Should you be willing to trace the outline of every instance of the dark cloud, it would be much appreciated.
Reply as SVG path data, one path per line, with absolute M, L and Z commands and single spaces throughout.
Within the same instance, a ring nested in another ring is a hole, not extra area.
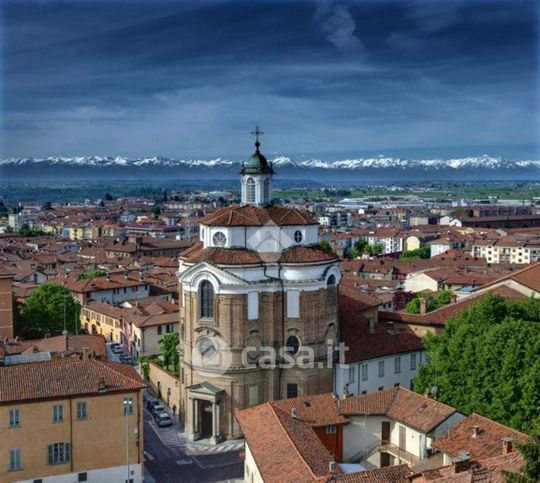
M 250 129 L 259 122 L 265 129 L 265 146 L 269 151 L 290 153 L 361 152 L 368 149 L 383 152 L 434 152 L 444 145 L 453 156 L 460 149 L 465 155 L 470 146 L 485 146 L 490 154 L 513 156 L 519 149 L 529 157 L 538 155 L 531 146 L 537 145 L 537 4 L 532 0 L 434 1 L 280 2 L 99 1 L 87 2 L 7 0 L 2 3 L 2 155 L 96 154 L 159 155 L 186 157 L 222 156 L 251 150 Z

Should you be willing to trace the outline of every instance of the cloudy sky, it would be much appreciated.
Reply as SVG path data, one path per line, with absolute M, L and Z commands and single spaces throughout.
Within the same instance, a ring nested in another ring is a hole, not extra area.
M 299 2 L 156 1 L 4 0 L 1 7 L 1 156 L 91 155 L 166 156 L 182 158 L 241 157 L 252 151 L 251 129 L 259 123 L 265 132 L 262 142 L 265 153 L 328 158 L 382 153 L 406 157 L 459 156 L 483 154 L 526 159 L 539 158 L 538 89 L 538 3 L 534 0 L 460 0 L 392 1 L 378 0 Z

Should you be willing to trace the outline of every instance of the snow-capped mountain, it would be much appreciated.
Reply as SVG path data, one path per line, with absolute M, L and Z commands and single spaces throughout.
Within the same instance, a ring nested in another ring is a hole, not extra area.
M 330 161 L 321 159 L 295 159 L 285 156 L 277 156 L 270 160 L 278 174 L 293 179 L 311 179 L 315 181 L 350 180 L 373 180 L 380 178 L 387 181 L 404 180 L 439 180 L 540 179 L 540 160 L 521 160 L 513 161 L 502 158 L 486 155 L 456 159 L 410 159 L 381 156 L 371 158 L 353 158 Z M 196 179 L 202 176 L 213 179 L 229 179 L 233 176 L 237 176 L 241 166 L 241 161 L 220 158 L 212 159 L 175 159 L 163 157 L 153 157 L 132 159 L 120 156 L 78 156 L 76 157 L 12 158 L 0 159 L 0 178 L 9 181 L 39 179 L 146 179 L 179 178 Z

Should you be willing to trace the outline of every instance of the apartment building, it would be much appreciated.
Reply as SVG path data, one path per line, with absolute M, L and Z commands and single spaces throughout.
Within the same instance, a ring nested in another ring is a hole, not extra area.
M 540 240 L 536 239 L 526 240 L 520 240 L 509 237 L 505 237 L 500 239 L 488 240 L 481 239 L 474 242 L 471 253 L 474 257 L 486 259 L 488 263 L 492 263 L 496 264 L 500 263 L 527 264 L 534 263 L 540 260 Z
M 105 482 L 128 481 L 134 483 L 143 482 L 143 400 L 142 391 L 145 386 L 142 380 L 131 366 L 101 361 L 64 359 L 55 361 L 24 364 L 0 368 L 0 478 L 0 482 L 39 483 Z

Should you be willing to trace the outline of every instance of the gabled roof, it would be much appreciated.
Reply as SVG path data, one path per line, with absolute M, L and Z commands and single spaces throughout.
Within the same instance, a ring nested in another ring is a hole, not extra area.
M 373 414 L 386 415 L 424 433 L 428 433 L 457 411 L 452 407 L 416 393 L 402 387 L 396 387 L 351 397 L 340 402 L 340 413 L 347 416 L 356 415 Z
M 296 418 L 269 403 L 265 403 L 237 412 L 236 416 L 251 452 L 262 477 L 266 483 L 300 483 L 318 481 L 325 481 L 330 476 L 329 465 L 333 458 L 319 439 L 310 425 Z
M 350 421 L 345 417 L 340 415 L 335 396 L 329 393 L 318 395 L 285 399 L 270 402 L 271 405 L 291 415 L 294 407 L 297 413 L 297 419 L 306 423 L 313 427 L 346 424 Z

